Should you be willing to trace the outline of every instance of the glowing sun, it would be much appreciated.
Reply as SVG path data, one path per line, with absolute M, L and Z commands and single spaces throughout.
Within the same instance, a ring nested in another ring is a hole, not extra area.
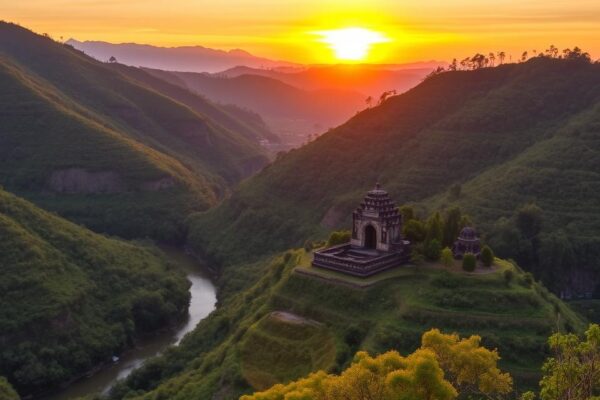
M 319 31 L 314 32 L 321 37 L 320 42 L 326 43 L 334 52 L 337 59 L 351 61 L 358 61 L 366 59 L 373 44 L 388 42 L 391 40 L 379 32 L 368 29 L 355 27 L 351 27 L 340 29 Z

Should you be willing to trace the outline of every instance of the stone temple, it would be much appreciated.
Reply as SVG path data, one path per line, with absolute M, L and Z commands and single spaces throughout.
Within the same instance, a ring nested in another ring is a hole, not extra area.
M 373 190 L 369 191 L 361 204 L 353 213 L 353 222 L 351 242 L 321 250 L 315 252 L 312 264 L 315 267 L 337 271 L 357 276 L 364 277 L 407 263 L 410 256 L 410 243 L 402 238 L 402 216 L 395 204 L 390 198 L 387 192 L 377 184 Z

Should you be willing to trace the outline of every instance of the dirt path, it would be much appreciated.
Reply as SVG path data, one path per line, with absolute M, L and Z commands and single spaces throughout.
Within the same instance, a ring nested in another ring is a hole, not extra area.
M 289 312 L 281 311 L 275 311 L 270 314 L 270 317 L 274 318 L 280 321 L 289 323 L 303 325 L 301 324 L 316 325 L 322 325 L 322 324 L 314 320 L 304 318 L 304 317 Z

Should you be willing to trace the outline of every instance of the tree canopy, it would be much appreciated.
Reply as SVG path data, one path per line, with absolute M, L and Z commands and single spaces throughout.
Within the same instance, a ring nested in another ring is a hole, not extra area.
M 303 379 L 285 385 L 279 384 L 265 391 L 242 397 L 242 400 L 337 400 L 356 399 L 401 400 L 456 399 L 460 392 L 490 396 L 509 393 L 512 389 L 512 378 L 498 369 L 497 362 L 500 358 L 496 350 L 490 350 L 480 346 L 481 337 L 477 336 L 462 339 L 456 334 L 447 335 L 434 328 L 423 335 L 421 347 L 411 354 L 404 357 L 394 350 L 374 357 L 365 352 L 358 352 L 350 366 L 339 375 L 328 374 L 323 371 L 316 372 Z

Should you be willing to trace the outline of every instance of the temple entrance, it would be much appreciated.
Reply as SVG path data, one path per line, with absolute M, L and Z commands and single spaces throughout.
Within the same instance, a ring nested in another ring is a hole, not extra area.
M 367 225 L 365 228 L 364 233 L 364 247 L 370 249 L 374 249 L 376 248 L 377 240 L 377 236 L 375 228 L 371 225 Z

